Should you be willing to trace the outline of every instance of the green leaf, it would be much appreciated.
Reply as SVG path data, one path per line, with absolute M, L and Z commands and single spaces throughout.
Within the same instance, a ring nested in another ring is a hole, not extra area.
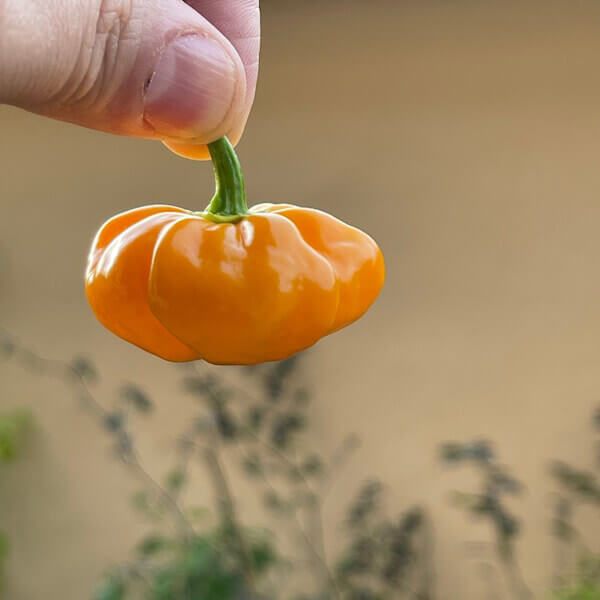
M 251 453 L 244 459 L 243 463 L 243 467 L 246 473 L 251 476 L 256 476 L 262 473 L 262 464 L 259 455 L 256 453 Z
M 172 492 L 178 492 L 182 489 L 186 482 L 186 474 L 180 469 L 172 469 L 167 475 L 165 484 L 168 490 Z
M 113 433 L 119 431 L 123 428 L 125 421 L 125 416 L 121 412 L 117 411 L 107 413 L 104 417 L 103 422 L 104 427 L 109 431 Z
M 151 534 L 142 539 L 142 540 L 137 546 L 137 552 L 144 557 L 149 557 L 167 548 L 170 540 L 159 534 Z
M 451 463 L 457 462 L 465 458 L 465 454 L 463 445 L 459 443 L 453 442 L 447 442 L 442 445 L 440 449 L 440 453 L 442 460 L 446 462 Z
M 370 516 L 377 512 L 380 507 L 380 503 L 383 487 L 379 481 L 375 480 L 371 480 L 365 482 L 361 487 L 355 499 L 348 509 L 347 516 L 347 522 L 350 528 L 355 528 L 363 526 Z
M 563 486 L 573 493 L 578 494 L 581 498 L 594 503 L 600 503 L 600 481 L 593 473 L 573 468 L 568 464 L 557 461 L 552 466 L 552 474 L 558 481 Z
M 600 585 L 589 582 L 579 584 L 575 584 L 555 591 L 552 597 L 555 600 L 600 600 Z
M 238 433 L 238 426 L 232 413 L 222 405 L 219 405 L 214 408 L 214 416 L 217 430 L 223 439 L 232 440 L 236 438 Z
M 273 423 L 270 436 L 272 444 L 281 449 L 287 447 L 291 441 L 293 436 L 306 427 L 306 419 L 302 414 L 295 412 L 289 412 L 278 415 L 277 419 Z
M 466 493 L 458 491 L 452 492 L 451 500 L 452 504 L 458 507 L 463 508 L 467 510 L 473 510 L 480 505 L 481 501 L 481 494 Z
M 137 510 L 143 511 L 147 509 L 150 503 L 149 498 L 149 493 L 145 490 L 140 490 L 135 492 L 131 499 L 133 507 Z
M 238 569 L 232 568 L 232 564 L 216 552 L 210 540 L 203 538 L 196 538 L 182 553 L 177 555 L 176 559 L 160 567 L 154 572 L 150 588 L 146 597 L 150 600 L 181 600 L 185 599 L 194 600 L 231 600 L 247 597 L 243 589 L 243 578 Z
M 9 543 L 8 539 L 4 534 L 0 533 L 0 563 L 4 562 L 6 559 L 8 555 L 9 551 Z
M 265 409 L 259 406 L 254 406 L 249 409 L 246 419 L 247 425 L 252 432 L 257 432 L 261 427 L 264 421 L 265 417 Z
M 276 492 L 272 491 L 267 491 L 264 495 L 263 500 L 265 507 L 272 512 L 282 514 L 289 510 L 289 504 L 279 496 Z
M 121 577 L 112 575 L 114 576 L 106 576 L 98 585 L 93 596 L 94 600 L 124 600 L 125 598 L 126 588 L 125 583 Z
M 475 440 L 463 446 L 463 452 L 465 453 L 466 457 L 473 461 L 481 463 L 490 463 L 494 458 L 494 453 L 491 444 L 486 440 Z
M 88 383 L 93 383 L 98 380 L 98 373 L 92 361 L 86 357 L 76 357 L 71 364 L 71 369 L 73 373 Z
M 304 473 L 308 475 L 315 476 L 321 474 L 323 470 L 323 465 L 322 461 L 318 455 L 312 455 L 304 461 L 301 468 Z
M 218 379 L 214 374 L 209 373 L 205 375 L 189 376 L 184 378 L 184 387 L 188 393 L 200 396 L 207 396 L 213 394 L 218 385 Z
M 31 413 L 27 409 L 19 408 L 0 415 L 0 459 L 5 461 L 13 459 L 16 455 L 21 446 L 27 432 L 31 429 L 32 421 Z
M 253 562 L 256 572 L 260 573 L 265 571 L 270 566 L 276 562 L 277 558 L 275 550 L 271 544 L 267 540 L 263 540 L 254 544 L 251 549 L 252 562 Z
M 210 514 L 210 511 L 206 507 L 196 506 L 191 506 L 186 509 L 185 512 L 189 519 L 194 522 L 197 522 L 206 520 Z
M 164 516 L 165 509 L 163 505 L 156 500 L 147 490 L 138 490 L 131 498 L 131 502 L 134 509 L 141 515 L 153 523 L 160 521 Z
M 152 402 L 145 392 L 136 385 L 131 383 L 121 386 L 121 395 L 124 400 L 132 405 L 137 411 L 144 413 L 148 413 L 152 410 L 153 406 Z

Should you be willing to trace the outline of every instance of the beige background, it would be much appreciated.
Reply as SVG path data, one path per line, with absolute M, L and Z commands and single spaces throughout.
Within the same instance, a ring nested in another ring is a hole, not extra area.
M 447 504 L 448 491 L 472 483 L 468 475 L 443 470 L 436 460 L 436 445 L 443 440 L 485 436 L 497 441 L 504 461 L 529 484 L 527 493 L 513 504 L 527 524 L 519 550 L 528 580 L 537 591 L 549 585 L 553 557 L 549 531 L 552 483 L 547 475 L 548 459 L 559 456 L 590 467 L 594 448 L 588 418 L 599 400 L 600 314 L 600 6 L 593 0 L 576 2 L 290 1 L 277 0 L 263 6 L 264 40 L 261 77 L 255 108 L 240 150 L 251 202 L 280 201 L 319 206 L 370 232 L 382 245 L 389 273 L 384 292 L 366 318 L 320 343 L 307 359 L 317 398 L 313 406 L 315 446 L 328 451 L 352 429 L 360 434 L 364 443 L 330 500 L 326 516 L 335 535 L 337 506 L 366 475 L 378 475 L 390 484 L 391 503 L 401 509 L 413 502 L 425 503 L 435 519 L 437 588 L 439 598 L 482 598 L 477 566 L 465 553 L 464 541 L 490 539 L 487 529 L 469 521 Z M 176 389 L 175 368 L 118 341 L 94 321 L 83 296 L 82 275 L 87 247 L 97 226 L 113 213 L 136 205 L 164 202 L 203 207 L 212 190 L 210 166 L 179 159 L 154 142 L 121 139 L 44 120 L 13 109 L 0 109 L 0 153 L 0 322 L 44 355 L 66 359 L 80 351 L 94 356 L 105 375 L 100 397 L 105 399 L 123 378 L 142 381 L 159 401 L 160 416 L 140 425 L 143 450 L 150 468 L 158 474 L 167 463 L 175 430 L 190 416 L 190 404 Z M 136 487 L 108 454 L 106 438 L 56 381 L 26 378 L 19 368 L 2 362 L 0 407 L 32 405 L 38 426 L 33 445 L 19 464 L 3 469 L 0 499 L 1 525 L 13 539 L 6 596 L 12 600 L 76 600 L 86 598 L 105 565 L 126 556 L 143 527 L 131 513 L 126 496 Z M 591 544 L 600 531 L 597 516 L 584 512 L 580 518 Z M 240 497 L 243 511 L 254 514 L 252 501 Z M 201 480 L 192 495 L 205 498 Z

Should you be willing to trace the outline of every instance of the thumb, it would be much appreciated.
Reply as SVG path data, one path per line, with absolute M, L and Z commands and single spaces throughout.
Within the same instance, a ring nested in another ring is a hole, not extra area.
M 117 134 L 161 139 L 173 144 L 206 144 L 233 131 L 235 137 L 239 137 L 249 110 L 245 71 L 240 58 L 232 44 L 198 12 L 180 0 L 4 0 L 0 5 L 0 101 L 58 119 Z M 198 157 L 206 155 L 201 151 L 193 153 Z

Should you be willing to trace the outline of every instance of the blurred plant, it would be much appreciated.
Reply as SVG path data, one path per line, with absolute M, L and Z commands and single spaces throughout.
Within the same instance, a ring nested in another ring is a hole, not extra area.
M 600 588 L 596 585 L 592 585 L 585 583 L 562 588 L 555 591 L 552 597 L 555 600 L 600 600 Z
M 0 415 L 0 461 L 5 462 L 9 461 L 17 457 L 19 452 L 22 448 L 26 435 L 31 428 L 32 422 L 32 417 L 30 411 L 25 408 L 19 407 L 4 413 Z
M 410 597 L 420 600 L 429 600 L 433 599 L 432 536 L 430 526 L 422 509 L 415 507 L 408 510 L 398 518 L 390 520 L 384 516 L 382 509 L 383 486 L 378 481 L 371 481 L 364 484 L 348 511 L 345 525 L 349 539 L 335 570 L 340 589 L 348 593 L 347 597 L 368 600 L 396 598 L 399 591 L 404 591 Z
M 94 363 L 82 356 L 68 362 L 43 359 L 0 330 L 0 354 L 21 364 L 29 373 L 54 376 L 70 386 L 109 436 L 113 454 L 142 485 L 132 498 L 133 510 L 148 523 L 149 531 L 137 544 L 131 561 L 109 568 L 95 590 L 94 600 L 391 600 L 433 600 L 433 536 L 429 519 L 420 507 L 411 507 L 395 517 L 387 516 L 384 485 L 376 480 L 365 481 L 344 512 L 341 550 L 330 559 L 326 550 L 323 510 L 337 477 L 359 444 L 356 436 L 350 435 L 328 459 L 307 446 L 305 434 L 310 425 L 309 412 L 311 393 L 301 378 L 300 358 L 227 371 L 199 363 L 182 366 L 182 389 L 196 399 L 198 408 L 189 427 L 174 439 L 174 464 L 162 479 L 155 478 L 143 465 L 134 434 L 136 419 L 153 414 L 155 400 L 137 384 L 122 384 L 109 407 L 98 401 L 93 391 L 100 378 Z M 477 440 L 466 443 L 444 443 L 440 455 L 446 465 L 468 465 L 475 469 L 480 485 L 478 492 L 454 492 L 453 501 L 462 510 L 489 523 L 494 535 L 491 545 L 477 545 L 493 551 L 485 573 L 499 566 L 505 575 L 512 598 L 531 599 L 517 559 L 516 544 L 522 527 L 509 505 L 510 499 L 523 491 L 523 484 L 499 463 L 490 441 Z M 555 600 L 600 600 L 600 560 L 573 525 L 574 510 L 581 505 L 600 507 L 600 481 L 597 474 L 555 460 L 551 472 L 559 486 L 552 530 L 563 550 L 565 545 L 575 549 L 577 567 L 568 576 L 564 559 L 551 596 Z M 260 498 L 271 526 L 268 530 L 247 526 L 238 514 L 239 478 L 230 479 L 231 470 L 242 471 L 255 497 Z M 0 420 L 0 459 L 13 458 L 31 418 L 19 410 Z M 187 502 L 194 464 L 200 464 L 215 498 L 214 510 Z M 600 434 L 600 410 L 594 417 L 594 427 Z M 0 560 L 5 550 L 0 538 Z
M 0 462 L 5 463 L 12 461 L 18 457 L 19 453 L 22 449 L 27 434 L 31 428 L 32 424 L 32 419 L 30 411 L 24 408 L 19 407 L 0 414 Z M 4 564 L 8 556 L 9 541 L 6 535 L 0 531 L 0 591 L 3 586 L 3 572 Z
M 584 505 L 600 508 L 600 479 L 594 471 L 578 469 L 562 461 L 554 461 L 551 466 L 551 474 L 561 489 L 556 495 L 552 525 L 552 532 L 558 543 L 558 553 L 552 597 L 556 600 L 600 600 L 600 555 L 590 548 L 574 524 L 574 514 L 577 507 Z M 455 493 L 453 499 L 456 505 L 477 517 L 484 518 L 492 525 L 495 536 L 494 547 L 515 598 L 531 598 L 531 593 L 524 582 L 519 564 L 516 558 L 515 543 L 520 531 L 519 521 L 506 505 L 506 498 L 521 493 L 523 485 L 497 462 L 494 450 L 488 441 L 478 440 L 464 444 L 454 442 L 443 444 L 441 448 L 441 458 L 447 464 L 468 463 L 475 467 L 481 479 L 481 491 L 477 493 Z M 575 570 L 569 574 L 567 554 L 569 549 L 575 554 Z M 596 432 L 600 434 L 600 410 L 597 410 L 592 421 Z M 596 466 L 600 468 L 600 455 Z M 596 443 L 600 450 L 600 440 Z
M 591 470 L 576 468 L 562 461 L 552 461 L 550 472 L 559 488 L 555 499 L 552 532 L 557 541 L 557 554 L 555 570 L 555 586 L 560 590 L 561 598 L 584 599 L 600 599 L 600 555 L 596 554 L 598 549 L 591 549 L 584 537 L 575 525 L 575 518 L 577 510 L 584 505 L 600 511 L 600 477 Z M 592 426 L 598 436 L 600 433 L 600 407 L 592 417 Z M 576 566 L 574 575 L 569 574 L 570 566 L 574 562 Z M 600 451 L 599 451 L 595 467 L 600 470 Z M 595 442 L 600 450 L 600 439 Z
M 520 522 L 507 506 L 506 498 L 519 494 L 523 488 L 521 482 L 511 475 L 506 468 L 499 464 L 491 444 L 485 440 L 476 440 L 468 443 L 447 442 L 441 446 L 441 458 L 446 465 L 468 464 L 475 468 L 481 482 L 481 490 L 475 493 L 454 492 L 453 499 L 454 504 L 474 517 L 486 520 L 492 527 L 494 534 L 493 548 L 504 573 L 513 596 L 520 599 L 529 599 L 533 595 L 524 581 L 516 554 L 515 543 L 520 531 Z
M 552 597 L 553 600 L 600 600 L 600 556 L 588 555 L 586 558 L 581 560 L 575 573 L 572 577 L 567 580 L 562 582 L 556 589 Z
M 183 390 L 198 400 L 198 411 L 189 428 L 176 438 L 175 462 L 162 481 L 155 479 L 142 464 L 133 431 L 136 417 L 153 413 L 154 401 L 141 387 L 131 383 L 122 386 L 110 409 L 99 402 L 91 391 L 99 378 L 95 365 L 82 356 L 69 363 L 44 359 L 5 334 L 0 342 L 5 354 L 33 373 L 52 375 L 70 385 L 109 435 L 114 454 L 144 486 L 131 498 L 136 512 L 151 525 L 150 533 L 138 543 L 132 562 L 115 566 L 107 572 L 95 591 L 95 600 L 258 600 L 292 598 L 299 600 L 387 600 L 403 598 L 432 600 L 432 532 L 424 512 L 416 506 L 393 518 L 385 516 L 383 484 L 372 480 L 364 484 L 348 507 L 344 524 L 344 544 L 339 557 L 328 558 L 322 511 L 337 476 L 358 446 L 357 436 L 349 436 L 328 459 L 308 447 L 304 434 L 310 425 L 309 408 L 311 393 L 300 377 L 298 357 L 250 368 L 230 369 L 231 380 L 223 378 L 224 371 L 199 362 L 182 366 Z M 228 474 L 240 467 L 255 495 L 261 499 L 273 531 L 247 527 L 238 516 L 237 493 Z M 214 511 L 181 501 L 196 461 L 200 464 L 216 499 Z M 303 593 L 294 592 L 300 585 Z

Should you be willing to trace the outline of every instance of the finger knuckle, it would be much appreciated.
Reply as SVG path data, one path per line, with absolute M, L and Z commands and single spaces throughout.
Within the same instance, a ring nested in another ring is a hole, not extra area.
M 138 32 L 141 22 L 134 0 L 101 0 L 96 10 L 90 17 L 83 34 L 77 59 L 72 69 L 71 74 L 61 93 L 61 103 L 80 109 L 96 108 L 100 110 L 108 103 L 125 79 L 133 66 L 136 54 L 135 47 L 139 38 Z

